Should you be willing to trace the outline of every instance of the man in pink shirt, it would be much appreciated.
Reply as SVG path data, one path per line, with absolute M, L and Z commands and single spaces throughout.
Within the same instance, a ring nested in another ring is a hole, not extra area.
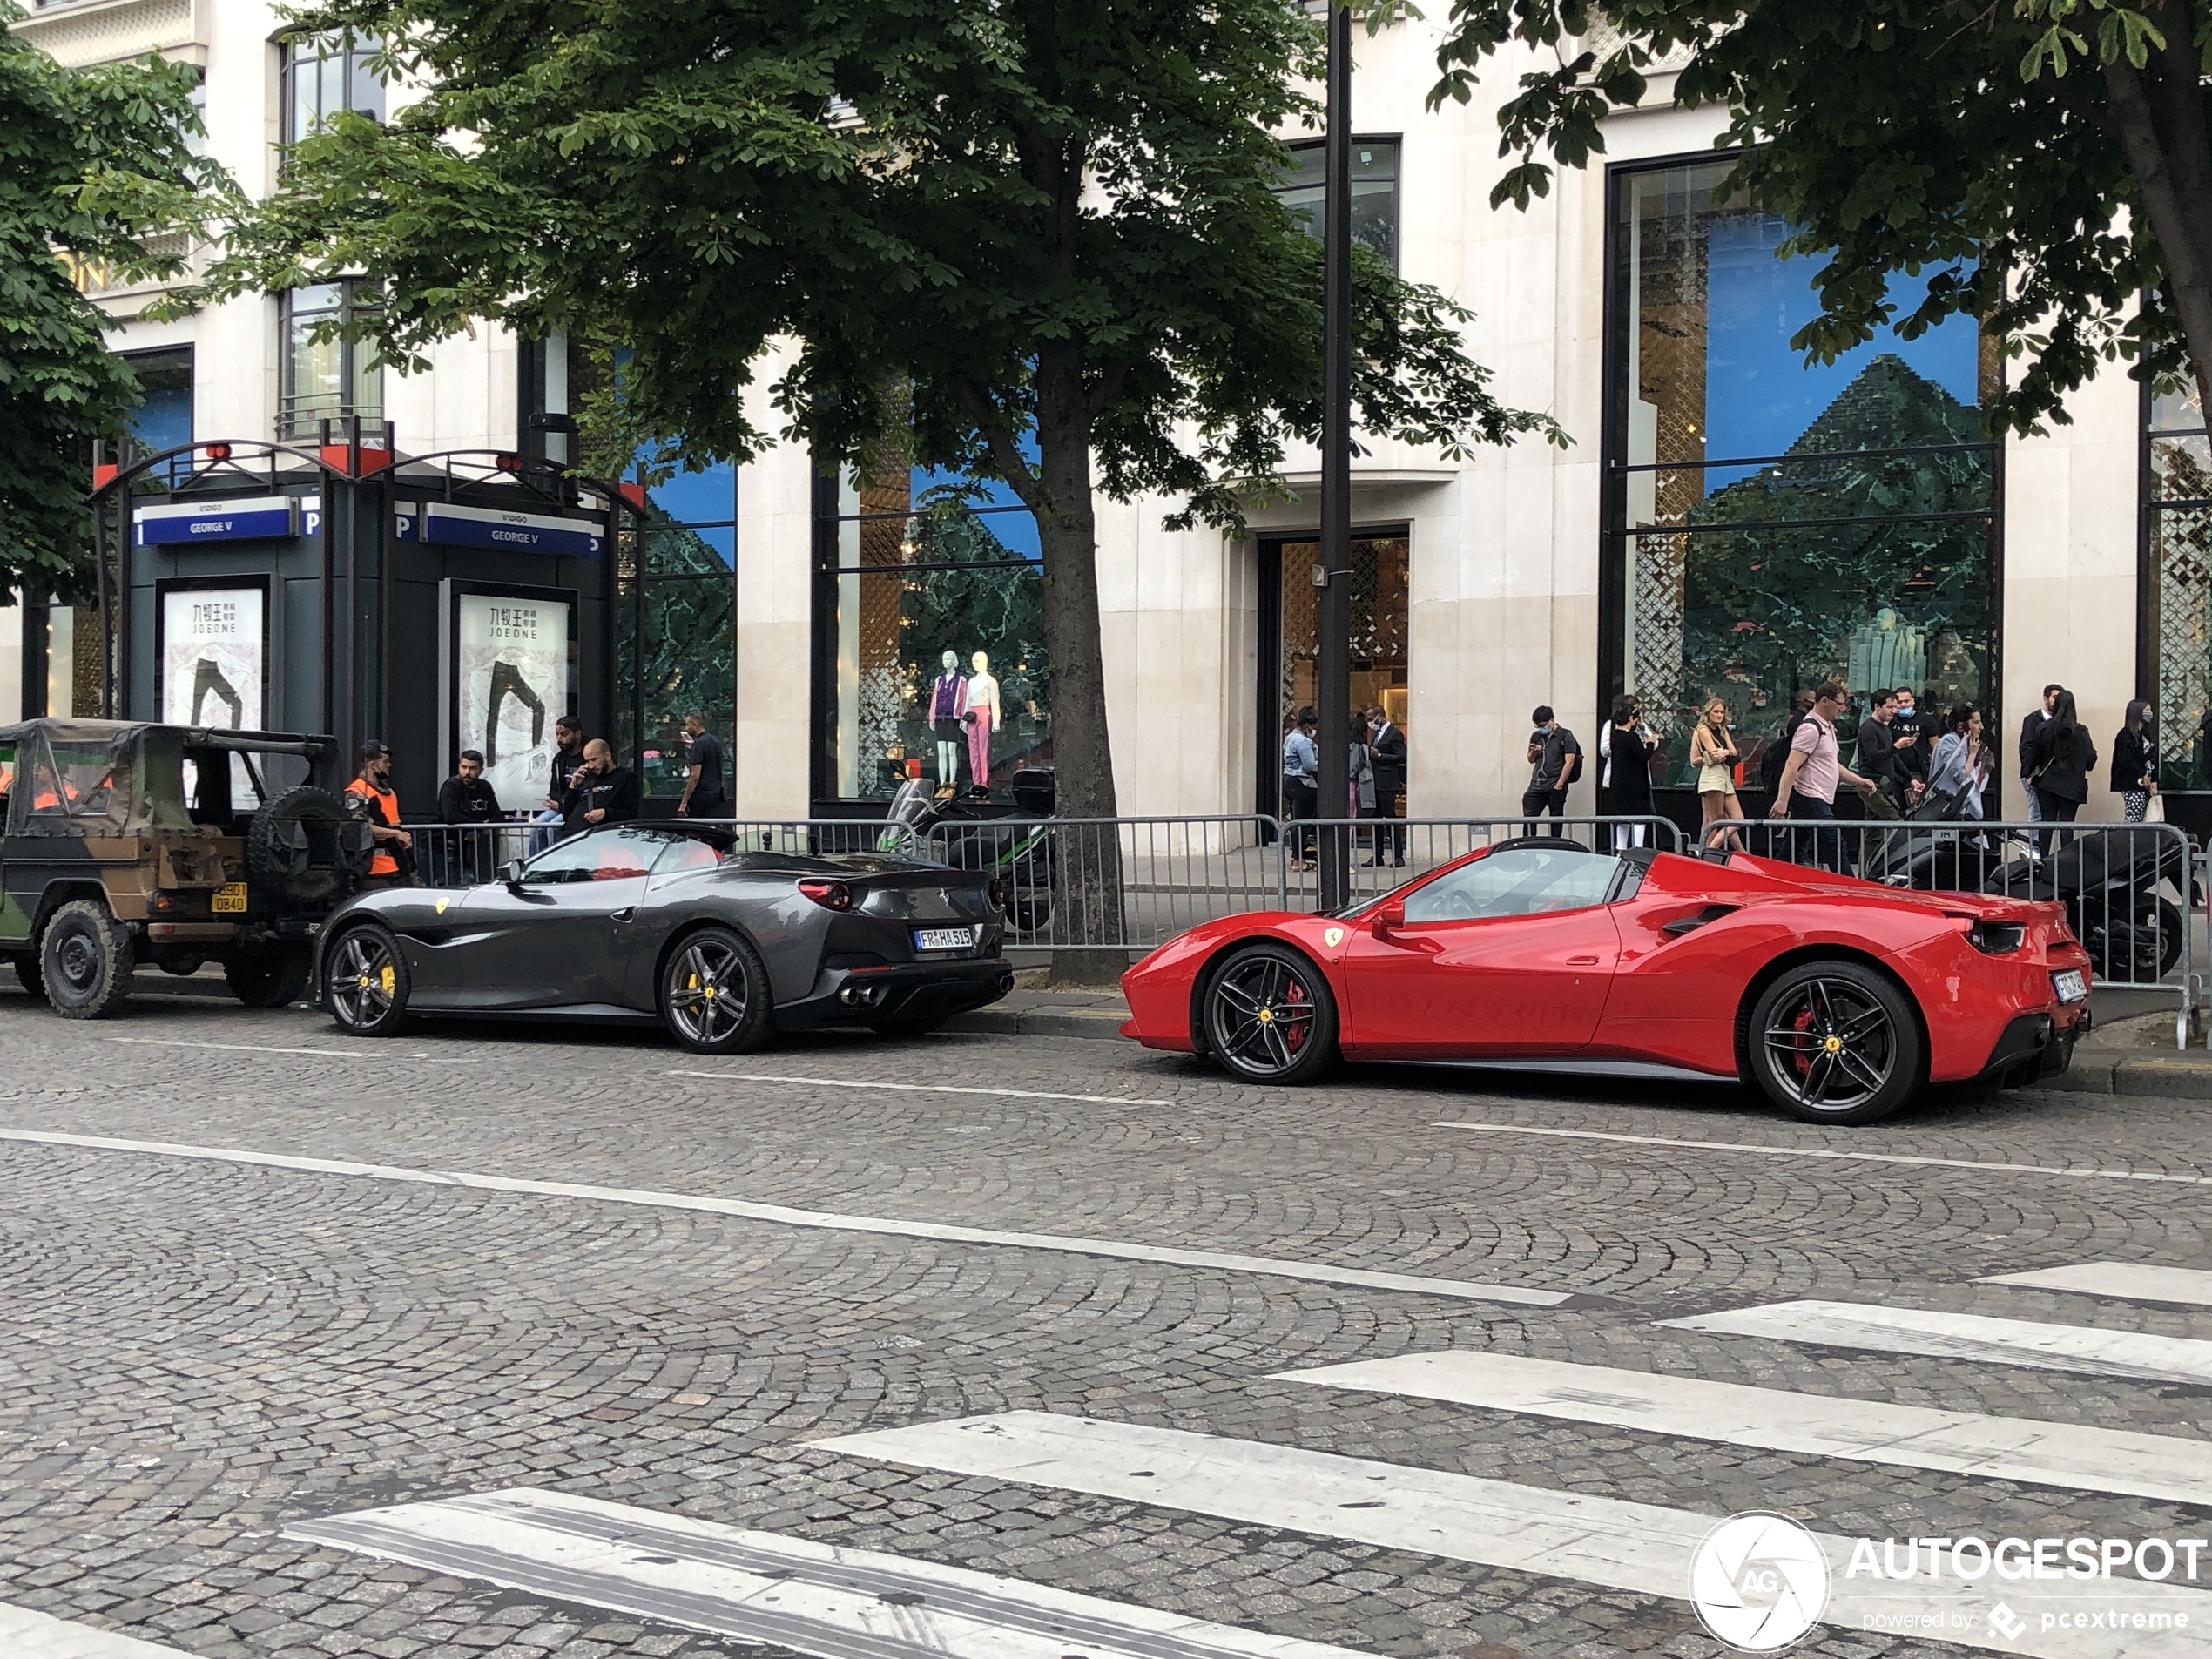
M 1846 781 L 1865 794 L 1873 792 L 1876 783 L 1841 766 L 1835 724 L 1849 698 L 1847 689 L 1840 681 L 1828 680 L 1816 689 L 1814 707 L 1797 728 L 1776 792 L 1771 815 L 1819 826 L 1836 822 L 1833 801 L 1839 781 Z M 1809 849 L 1801 843 L 1795 854 L 1802 861 L 1844 873 L 1842 835 L 1837 829 L 1817 827 L 1811 832 Z

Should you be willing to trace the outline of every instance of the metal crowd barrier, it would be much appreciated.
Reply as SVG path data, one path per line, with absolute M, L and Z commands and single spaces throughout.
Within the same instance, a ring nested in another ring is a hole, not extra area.
M 2181 826 L 2145 824 L 1876 820 L 1810 825 L 1772 819 L 1737 826 L 1752 853 L 1838 869 L 1902 889 L 1987 894 L 2066 904 L 2070 927 L 2091 955 L 2093 982 L 2101 988 L 2176 993 L 2181 1001 L 2179 1028 L 2186 1033 L 2198 991 L 2198 942 L 2191 913 L 2204 901 L 2202 881 L 2193 880 L 2199 858 Z
M 478 825 L 405 825 L 414 840 L 416 875 L 427 887 L 461 887 L 496 880 L 506 862 L 530 858 L 571 833 L 562 824 L 542 825 L 533 822 L 502 822 Z M 879 820 L 837 819 L 685 819 L 672 821 L 728 830 L 744 849 L 815 856 L 881 851 L 908 858 L 920 855 L 911 830 Z

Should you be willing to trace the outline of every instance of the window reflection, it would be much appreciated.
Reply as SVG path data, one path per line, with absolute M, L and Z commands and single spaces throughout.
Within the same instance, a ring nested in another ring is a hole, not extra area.
M 2195 388 L 2152 398 L 2145 442 L 2148 454 L 2149 498 L 2144 516 L 2148 573 L 2142 600 L 2148 612 L 2145 631 L 2152 660 L 2148 666 L 2160 748 L 2161 787 L 2167 791 L 2212 789 L 2212 754 L 2204 724 L 2212 709 L 2212 455 L 2200 393 Z
M 1352 148 L 1351 230 L 1353 240 L 1369 246 L 1395 268 L 1398 263 L 1398 140 L 1354 138 Z M 1289 145 L 1291 168 L 1276 192 L 1285 204 L 1305 219 L 1311 234 L 1320 237 L 1325 194 L 1325 140 Z
M 825 776 L 840 799 L 886 799 L 910 777 L 1010 799 L 1011 775 L 1020 768 L 1052 764 L 1050 668 L 1044 641 L 1040 550 L 1034 517 L 1004 488 L 919 469 L 884 484 L 860 480 L 848 470 L 840 481 L 830 587 L 821 603 L 833 609 L 834 657 L 827 664 L 834 725 L 823 734 Z
M 1732 163 L 1723 159 L 1615 175 L 1613 446 L 1615 491 L 1607 560 L 1620 632 L 1608 644 L 1615 688 L 1637 695 L 1665 748 L 1663 783 L 1689 786 L 1688 734 L 1699 706 L 1716 695 L 1727 704 L 1748 761 L 1787 718 L 1798 690 L 1834 676 L 1860 692 L 1903 684 L 1931 709 L 1986 700 L 1993 609 L 1994 450 L 1979 427 L 1979 408 L 1998 363 L 1972 319 L 1954 317 L 1908 341 L 1889 330 L 1830 364 L 1808 367 L 1790 337 L 1818 314 L 1815 260 L 1777 258 L 1790 225 L 1751 202 L 1714 199 Z M 1900 316 L 1923 298 L 1931 272 L 1892 287 Z

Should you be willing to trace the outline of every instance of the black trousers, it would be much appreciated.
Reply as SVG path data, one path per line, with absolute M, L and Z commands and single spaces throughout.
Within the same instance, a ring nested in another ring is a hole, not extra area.
M 232 730 L 242 727 L 242 702 L 238 693 L 212 658 L 203 658 L 196 661 L 187 724 L 199 725 L 204 700 L 211 691 L 229 709 Z
M 545 712 L 542 698 L 524 680 L 518 666 L 500 660 L 492 665 L 487 702 L 486 732 L 483 750 L 487 771 L 496 764 L 500 719 L 505 698 L 511 695 L 532 713 L 531 748 L 536 749 L 543 737 Z
M 1406 846 L 1406 832 L 1402 826 L 1387 829 L 1379 824 L 1371 833 L 1373 861 L 1379 864 L 1387 856 L 1402 862 Z M 1379 775 L 1376 781 L 1377 805 L 1362 815 L 1379 820 L 1393 820 L 1398 819 L 1397 795 L 1403 785 L 1394 780 L 1387 783 Z
M 1525 834 L 1535 835 L 1540 826 L 1536 820 L 1548 812 L 1554 819 L 1563 818 L 1568 792 L 1565 789 L 1545 791 L 1533 788 L 1524 792 L 1522 799 L 1522 813 L 1531 820 L 1525 826 Z M 1554 823 L 1548 832 L 1554 837 L 1563 836 L 1563 826 Z
M 1282 788 L 1284 817 L 1294 824 L 1298 820 L 1312 820 L 1317 815 L 1318 789 L 1312 782 L 1298 778 L 1285 776 Z M 1291 828 L 1286 831 L 1291 857 L 1298 860 L 1311 860 L 1313 856 L 1315 833 L 1312 828 Z

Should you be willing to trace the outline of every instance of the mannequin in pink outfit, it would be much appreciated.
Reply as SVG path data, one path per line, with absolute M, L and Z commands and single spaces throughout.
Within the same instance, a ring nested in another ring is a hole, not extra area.
M 1003 722 L 998 681 L 990 674 L 988 654 L 979 650 L 971 658 L 974 671 L 966 683 L 966 709 L 971 772 L 975 785 L 988 786 L 991 739 Z

